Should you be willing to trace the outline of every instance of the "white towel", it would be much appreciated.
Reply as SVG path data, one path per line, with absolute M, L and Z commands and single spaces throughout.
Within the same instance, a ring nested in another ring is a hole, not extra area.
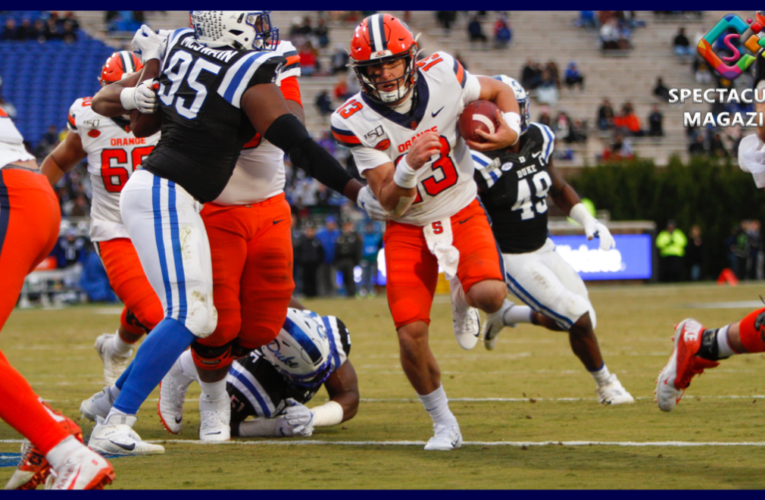
M 450 218 L 446 218 L 439 221 L 434 222 L 424 227 L 423 232 L 430 252 L 436 257 L 439 264 L 444 271 L 446 279 L 449 280 L 456 276 L 460 257 L 459 250 L 452 245 L 453 241 L 453 236 Z

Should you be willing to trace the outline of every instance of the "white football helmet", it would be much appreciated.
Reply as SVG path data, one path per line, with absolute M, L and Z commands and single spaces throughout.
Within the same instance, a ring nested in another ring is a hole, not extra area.
M 195 32 L 195 37 L 197 41 L 211 48 L 229 47 L 239 50 L 249 50 L 268 51 L 276 49 L 279 37 L 279 30 L 271 25 L 270 11 L 190 11 L 191 25 Z
M 330 345 L 327 332 L 317 313 L 290 308 L 282 328 L 275 340 L 262 348 L 263 355 L 279 372 L 293 383 L 302 387 L 313 388 L 323 384 L 330 374 L 331 366 Z
M 528 130 L 530 122 L 530 100 L 527 92 L 517 80 L 505 75 L 498 75 L 493 77 L 493 78 L 503 82 L 513 89 L 519 106 L 521 121 L 521 134 L 525 133 Z

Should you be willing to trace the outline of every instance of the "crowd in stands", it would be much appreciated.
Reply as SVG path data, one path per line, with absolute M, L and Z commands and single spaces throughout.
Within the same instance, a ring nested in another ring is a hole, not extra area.
M 145 11 L 105 11 L 105 22 L 107 26 L 107 30 L 111 33 L 118 32 L 123 32 L 132 34 L 139 29 L 141 25 L 146 23 L 145 15 Z
M 60 15 L 56 12 L 47 12 L 35 19 L 27 18 L 22 19 L 21 23 L 17 23 L 15 17 L 7 17 L 2 31 L 0 35 L 0 40 L 7 41 L 22 41 L 35 40 L 42 43 L 52 40 L 61 40 L 72 43 L 78 39 L 79 23 L 72 12 L 66 12 Z
M 575 24 L 589 30 L 597 31 L 599 35 L 598 40 L 599 47 L 605 52 L 614 51 L 624 51 L 632 49 L 632 32 L 637 28 L 646 26 L 645 22 L 637 19 L 635 11 L 580 11 L 580 17 L 576 20 Z

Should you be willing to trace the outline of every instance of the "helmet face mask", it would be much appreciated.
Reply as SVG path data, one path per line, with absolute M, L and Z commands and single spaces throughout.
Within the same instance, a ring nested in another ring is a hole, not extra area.
M 531 122 L 530 117 L 530 99 L 527 92 L 518 81 L 505 75 L 500 75 L 492 77 L 501 81 L 512 88 L 519 106 L 519 114 L 521 118 L 521 135 L 523 135 L 529 128 Z
M 247 50 L 270 51 L 275 50 L 278 44 L 279 36 L 279 30 L 272 25 L 270 18 L 270 11 L 192 11 L 190 15 L 192 27 L 195 31 L 195 37 L 197 41 L 211 48 L 219 48 L 228 47 L 238 50 Z
M 418 51 L 418 46 L 407 26 L 396 18 L 388 14 L 375 14 L 364 19 L 356 29 L 351 42 L 350 65 L 354 70 L 362 90 L 368 98 L 374 102 L 390 106 L 406 98 L 414 88 L 417 80 L 416 56 Z M 402 75 L 388 80 L 380 80 L 369 77 L 370 69 L 374 68 L 376 73 L 381 74 L 385 71 L 381 68 L 391 70 L 391 65 L 402 59 L 404 63 Z M 397 88 L 390 90 L 380 90 L 395 81 Z
M 261 349 L 264 356 L 285 379 L 295 385 L 309 389 L 317 388 L 324 383 L 331 373 L 331 365 L 330 346 L 327 332 L 319 317 L 316 313 L 290 308 L 284 325 L 276 339 Z

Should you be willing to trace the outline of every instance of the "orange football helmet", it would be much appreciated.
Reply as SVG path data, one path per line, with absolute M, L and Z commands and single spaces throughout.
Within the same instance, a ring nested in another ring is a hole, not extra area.
M 136 72 L 141 70 L 143 66 L 140 60 L 133 52 L 127 51 L 120 51 L 112 54 L 107 60 L 102 69 L 99 81 L 102 87 L 103 86 L 119 81 L 128 76 Z
M 375 14 L 364 19 L 355 30 L 350 47 L 350 63 L 356 74 L 362 89 L 371 100 L 388 105 L 405 98 L 414 87 L 417 77 L 416 56 L 419 48 L 416 40 L 407 26 L 394 16 L 387 14 Z M 388 81 L 372 81 L 369 77 L 367 71 L 368 67 L 396 61 L 401 59 L 405 61 L 406 68 L 403 77 Z M 387 92 L 379 90 L 378 87 L 400 79 L 396 90 Z

